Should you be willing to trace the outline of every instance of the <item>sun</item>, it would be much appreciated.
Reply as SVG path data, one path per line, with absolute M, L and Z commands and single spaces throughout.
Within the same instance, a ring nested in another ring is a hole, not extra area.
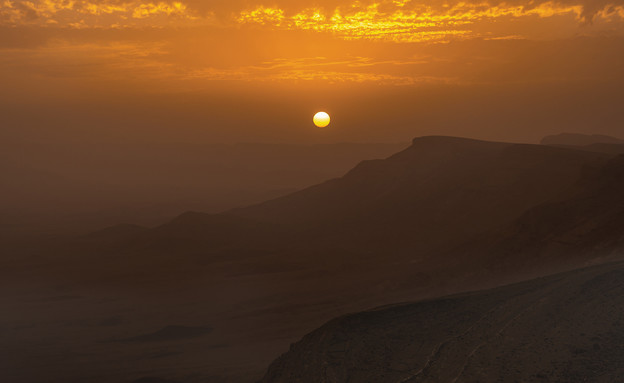
M 313 120 L 314 124 L 319 128 L 323 128 L 329 125 L 330 121 L 330 116 L 325 112 L 319 112 L 314 115 Z

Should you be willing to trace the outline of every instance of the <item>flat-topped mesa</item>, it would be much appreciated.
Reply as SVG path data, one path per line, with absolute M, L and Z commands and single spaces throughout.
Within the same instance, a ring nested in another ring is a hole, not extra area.
M 354 179 L 361 178 L 370 180 L 374 178 L 387 179 L 410 178 L 417 175 L 409 173 L 415 171 L 437 171 L 437 164 L 444 164 L 455 160 L 460 156 L 468 156 L 474 159 L 484 158 L 498 155 L 503 149 L 512 145 L 507 143 L 491 142 L 465 138 L 448 136 L 424 136 L 413 138 L 411 146 L 385 159 L 362 161 L 351 170 L 345 174 L 344 179 Z
M 412 145 L 417 145 L 422 143 L 433 144 L 431 143 L 452 144 L 452 143 L 459 144 L 477 143 L 488 144 L 494 144 L 499 143 L 494 141 L 488 141 L 470 138 L 460 137 L 454 136 L 432 135 L 427 136 L 419 136 L 412 139 Z
M 426 150 L 435 148 L 435 149 L 464 150 L 468 149 L 475 150 L 483 150 L 489 148 L 503 148 L 514 144 L 512 143 L 489 141 L 467 138 L 451 136 L 420 136 L 422 137 L 417 137 L 412 140 L 412 145 L 408 149 Z
M 529 208 L 547 201 L 571 188 L 580 178 L 584 169 L 601 167 L 608 160 L 607 156 L 596 153 L 538 145 L 491 142 L 454 137 L 429 136 L 415 138 L 411 146 L 385 159 L 363 161 L 344 176 L 268 202 L 236 210 L 231 213 L 267 222 L 313 227 L 333 238 L 343 235 L 344 241 L 364 246 L 376 246 L 428 251 L 457 242 L 509 223 Z M 349 236 L 357 232 L 357 239 Z

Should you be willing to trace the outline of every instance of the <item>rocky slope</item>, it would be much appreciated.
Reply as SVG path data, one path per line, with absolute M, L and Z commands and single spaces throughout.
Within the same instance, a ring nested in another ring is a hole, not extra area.
M 409 304 L 391 306 L 338 318 L 306 336 L 272 364 L 262 383 L 417 382 L 616 382 L 624 378 L 624 265 L 620 263 L 584 269 L 495 289 Z

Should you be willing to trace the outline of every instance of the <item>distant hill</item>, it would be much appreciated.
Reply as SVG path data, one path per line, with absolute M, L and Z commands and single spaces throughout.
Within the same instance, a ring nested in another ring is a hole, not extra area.
M 546 136 L 541 140 L 541 144 L 548 145 L 584 146 L 596 144 L 624 144 L 624 140 L 622 139 L 604 135 L 592 135 L 569 133 L 560 133 L 562 134 Z
M 608 154 L 548 146 L 490 142 L 460 138 L 435 136 L 416 138 L 410 147 L 384 160 L 364 161 L 342 177 L 260 204 L 216 214 L 186 213 L 162 226 L 123 235 L 123 243 L 115 245 L 114 236 L 106 237 L 96 251 L 88 250 L 100 236 L 90 236 L 89 242 L 82 241 L 80 251 L 101 254 L 110 251 L 124 254 L 125 262 L 132 262 L 137 267 L 156 267 L 153 256 L 158 255 L 159 262 L 175 262 L 175 268 L 183 268 L 187 262 L 195 263 L 198 256 L 208 259 L 243 259 L 270 256 L 270 263 L 296 263 L 303 267 L 317 268 L 321 264 L 331 268 L 346 264 L 376 272 L 383 269 L 398 277 L 413 270 L 422 273 L 454 267 L 465 261 L 477 262 L 500 258 L 536 247 L 529 234 L 525 237 L 516 226 L 527 227 L 528 214 L 551 204 L 562 203 L 580 193 L 587 193 L 602 201 L 607 190 L 588 189 L 598 181 L 587 181 L 592 177 L 608 179 L 608 175 L 600 176 L 613 157 Z M 531 258 L 527 264 L 542 263 L 538 258 Z M 513 243 L 514 251 L 499 250 Z M 547 219 L 542 230 L 549 231 Z M 604 204 L 609 210 L 615 202 Z M 569 221 L 562 210 L 561 219 Z M 200 272 L 201 268 L 193 267 L 193 272 Z M 554 231 L 566 226 L 558 224 Z
M 490 142 L 459 138 L 436 136 L 416 138 L 409 148 L 384 160 L 363 161 L 343 177 L 261 204 L 236 210 L 228 213 L 264 222 L 303 227 L 315 233 L 315 243 L 322 247 L 344 246 L 360 251 L 383 251 L 386 256 L 402 253 L 412 257 L 433 254 L 510 223 L 532 207 L 558 198 L 575 185 L 584 173 L 596 171 L 607 162 L 609 155 L 544 146 Z
M 6 148 L 0 159 L 0 170 L 3 180 L 0 212 L 11 217 L 8 224 L 19 219 L 25 232 L 30 229 L 64 235 L 84 234 L 102 227 L 123 223 L 151 226 L 159 225 L 188 210 L 215 212 L 255 203 L 280 196 L 343 174 L 362 160 L 385 157 L 406 147 L 409 143 L 342 143 L 318 145 L 271 144 L 182 144 L 173 142 L 165 144 L 102 144 L 95 147 L 72 145 L 62 150 L 54 146 Z M 0 237 L 5 232 L 0 227 Z M 12 231 L 5 236 L 15 236 Z
M 563 134 L 548 136 L 543 138 L 541 142 L 544 145 L 575 149 L 613 155 L 624 154 L 624 140 L 608 136 L 600 135 L 590 135 L 563 133 Z
M 273 363 L 260 383 L 376 382 L 605 382 L 623 381 L 624 372 L 624 264 L 620 263 L 585 269 L 496 289 L 407 304 L 396 305 L 345 316 L 331 321 L 319 329 L 307 335 Z

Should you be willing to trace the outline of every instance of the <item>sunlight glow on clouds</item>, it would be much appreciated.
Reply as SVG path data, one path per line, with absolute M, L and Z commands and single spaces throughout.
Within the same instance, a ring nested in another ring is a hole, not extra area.
M 400 41 L 439 41 L 452 36 L 474 36 L 471 26 L 477 23 L 494 23 L 498 21 L 533 17 L 546 18 L 570 14 L 580 21 L 590 22 L 595 18 L 622 20 L 624 13 L 620 0 L 604 0 L 530 1 L 491 2 L 483 1 L 433 1 L 391 0 L 330 2 L 324 6 L 311 7 L 303 1 L 269 5 L 259 2 L 252 6 L 238 1 L 201 3 L 194 0 L 167 0 L 161 1 L 125 0 L 0 0 L 0 25 L 55 25 L 63 27 L 117 27 L 140 26 L 161 27 L 169 25 L 187 26 L 196 24 L 213 25 L 217 23 L 224 27 L 240 25 L 252 25 L 278 29 L 328 32 L 345 39 L 361 38 Z
M 184 21 L 185 22 L 194 21 L 200 19 L 184 3 L 177 1 L 169 2 L 165 1 L 155 2 L 147 2 L 138 0 L 121 2 L 97 2 L 66 0 L 48 0 L 36 1 L 4 0 L 0 5 L 0 23 L 7 25 L 55 25 L 73 27 L 113 27 L 138 25 L 139 20 L 151 18 L 151 22 L 158 22 L 157 26 L 161 25 L 163 21 L 167 23 Z
M 409 85 L 440 83 L 466 84 L 493 81 L 517 81 L 518 76 L 526 74 L 528 80 L 575 80 L 599 75 L 608 80 L 619 75 L 624 37 L 624 0 L 510 0 L 503 2 L 476 0 L 319 0 L 312 2 L 305 0 L 209 0 L 0 0 L 0 81 L 22 79 L 24 84 L 40 78 L 74 78 L 80 81 L 118 79 L 125 81 L 167 82 L 166 86 L 191 87 L 191 83 L 215 81 L 262 82 L 267 81 L 295 82 L 367 83 Z M 606 56 L 598 60 L 595 52 L 582 54 L 578 46 L 595 47 Z M 555 41 L 560 50 L 541 48 Z M 604 45 L 586 42 L 585 38 L 594 38 Z
M 337 8 L 330 14 L 324 12 L 320 9 L 309 8 L 288 17 L 283 10 L 276 8 L 258 7 L 252 10 L 241 12 L 237 20 L 240 24 L 253 24 L 285 29 L 297 29 L 330 32 L 345 39 L 378 39 L 405 42 L 440 41 L 450 37 L 478 37 L 469 27 L 475 23 L 509 17 L 515 18 L 532 16 L 547 17 L 558 15 L 572 14 L 579 18 L 582 12 L 582 6 L 559 6 L 551 2 L 545 3 L 533 8 L 526 8 L 522 6 L 510 6 L 504 5 L 490 6 L 486 3 L 476 4 L 462 3 L 437 9 L 424 5 L 403 9 L 404 2 L 388 10 L 381 10 L 381 3 L 376 3 L 366 6 L 355 3 L 345 10 Z

